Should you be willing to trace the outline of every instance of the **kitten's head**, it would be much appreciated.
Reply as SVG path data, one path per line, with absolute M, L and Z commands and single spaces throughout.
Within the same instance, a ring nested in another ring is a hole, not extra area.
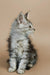
M 28 13 L 29 12 L 25 13 L 25 15 L 21 12 L 18 16 L 16 20 L 17 22 L 18 28 L 22 30 L 23 28 L 24 30 L 24 32 L 28 34 L 30 34 L 34 32 L 35 30 L 31 22 L 32 21 L 29 21 L 28 17 Z

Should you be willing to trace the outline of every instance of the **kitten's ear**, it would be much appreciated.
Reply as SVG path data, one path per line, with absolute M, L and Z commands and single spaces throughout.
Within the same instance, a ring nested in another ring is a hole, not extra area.
M 29 10 L 26 14 L 25 12 L 25 15 L 24 15 L 26 19 L 28 18 L 29 20 Z
M 23 22 L 24 18 L 24 14 L 21 12 L 18 17 L 18 22 L 21 23 Z

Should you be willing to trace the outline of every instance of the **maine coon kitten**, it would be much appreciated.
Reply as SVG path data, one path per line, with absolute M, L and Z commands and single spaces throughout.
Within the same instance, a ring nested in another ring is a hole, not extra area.
M 28 13 L 25 14 L 25 15 L 21 12 L 15 20 L 13 24 L 12 25 L 12 26 L 9 39 L 8 38 L 9 44 L 9 54 L 10 58 L 9 59 L 9 63 L 10 67 L 9 67 L 8 71 L 11 72 L 15 71 L 17 68 L 17 72 L 20 74 L 24 73 L 25 69 L 29 69 L 29 68 L 33 67 L 33 66 L 36 62 L 37 58 L 37 54 L 36 51 L 31 43 L 31 41 L 28 36 L 30 36 L 28 35 L 33 33 L 35 29 L 33 27 L 32 23 L 27 19 Z

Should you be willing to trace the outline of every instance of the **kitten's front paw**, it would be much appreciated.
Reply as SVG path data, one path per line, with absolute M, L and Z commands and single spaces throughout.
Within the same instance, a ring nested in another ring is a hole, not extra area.
M 14 72 L 16 69 L 10 67 L 8 70 L 8 72 Z
M 23 74 L 24 72 L 24 70 L 19 69 L 16 71 L 20 74 Z

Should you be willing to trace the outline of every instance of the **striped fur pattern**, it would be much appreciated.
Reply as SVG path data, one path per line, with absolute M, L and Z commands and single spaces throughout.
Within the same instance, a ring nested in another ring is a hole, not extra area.
M 36 62 L 37 58 L 37 54 L 36 51 L 31 43 L 30 38 L 29 40 L 29 35 L 33 33 L 35 29 L 33 27 L 32 23 L 28 20 L 27 19 L 28 13 L 25 14 L 25 15 L 21 12 L 18 16 L 16 20 L 15 18 L 14 24 L 13 22 L 12 26 L 9 39 L 8 38 L 9 45 L 8 43 L 9 51 L 8 49 L 9 53 L 9 57 L 10 56 L 9 60 L 9 64 L 10 66 L 8 70 L 10 72 L 14 72 L 12 71 L 18 70 L 16 71 L 20 74 L 23 74 L 25 70 L 30 68 L 33 67 L 33 66 Z

